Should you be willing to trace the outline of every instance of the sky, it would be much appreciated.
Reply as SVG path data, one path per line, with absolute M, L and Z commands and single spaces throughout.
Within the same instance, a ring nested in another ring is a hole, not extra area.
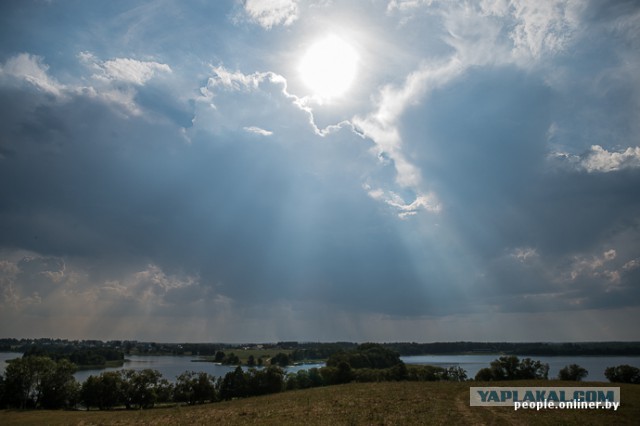
M 0 336 L 82 339 L 130 339 L 172 342 L 373 341 L 585 341 L 640 340 L 640 44 L 640 5 L 635 0 L 353 0 L 140 1 L 8 0 L 0 3 Z

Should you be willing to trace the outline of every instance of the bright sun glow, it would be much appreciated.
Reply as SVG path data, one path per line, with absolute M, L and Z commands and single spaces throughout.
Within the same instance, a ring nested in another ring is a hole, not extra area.
M 337 97 L 345 93 L 350 87 L 356 75 L 358 56 L 354 48 L 338 37 L 332 35 L 317 42 L 310 47 L 302 58 L 299 69 L 303 81 L 312 92 L 314 96 L 322 100 L 326 100 Z

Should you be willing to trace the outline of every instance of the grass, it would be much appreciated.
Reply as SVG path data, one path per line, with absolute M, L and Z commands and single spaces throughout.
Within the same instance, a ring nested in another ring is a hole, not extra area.
M 622 405 L 616 413 L 611 410 L 549 410 L 545 411 L 525 410 L 515 411 L 509 407 L 469 407 L 469 387 L 489 384 L 471 382 L 463 383 L 441 382 L 388 382 L 379 383 L 350 384 L 303 390 L 192 407 L 181 406 L 140 411 L 79 412 L 61 411 L 24 411 L 7 410 L 0 412 L 0 424 L 7 425 L 124 425 L 128 424 L 151 425 L 249 425 L 420 425 L 455 425 L 459 424 L 490 425 L 530 424 L 541 425 L 599 425 L 604 424 L 635 425 L 640 417 L 640 385 L 620 385 Z M 544 382 L 503 382 L 504 386 L 611 386 L 604 383 L 582 383 L 551 381 Z

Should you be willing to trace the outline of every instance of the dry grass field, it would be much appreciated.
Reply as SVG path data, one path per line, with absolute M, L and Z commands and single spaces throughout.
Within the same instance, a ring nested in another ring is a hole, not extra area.
M 617 412 L 607 410 L 549 410 L 545 411 L 525 410 L 516 411 L 507 407 L 469 407 L 469 386 L 482 386 L 482 383 L 422 382 L 388 382 L 380 383 L 350 384 L 304 390 L 192 407 L 180 406 L 140 411 L 73 412 L 69 411 L 24 411 L 7 410 L 0 412 L 0 424 L 5 425 L 180 425 L 423 425 L 530 425 L 602 425 L 606 424 L 627 425 L 637 425 L 640 418 L 640 385 L 620 385 L 622 405 Z M 577 386 L 586 385 L 570 382 L 544 381 L 545 386 Z M 503 382 L 510 386 L 541 386 L 539 382 Z M 590 383 L 589 385 L 608 386 L 604 383 Z

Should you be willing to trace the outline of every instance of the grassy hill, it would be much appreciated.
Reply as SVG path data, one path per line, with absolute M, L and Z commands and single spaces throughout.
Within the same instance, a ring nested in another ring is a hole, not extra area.
M 68 411 L 24 411 L 7 410 L 0 412 L 0 424 L 7 425 L 27 424 L 40 425 L 124 425 L 128 424 L 153 425 L 300 425 L 452 425 L 464 424 L 487 425 L 529 424 L 546 425 L 566 424 L 570 425 L 635 424 L 640 417 L 640 385 L 620 385 L 622 405 L 617 412 L 606 410 L 549 410 L 545 411 L 525 410 L 516 411 L 508 407 L 469 407 L 469 386 L 481 386 L 481 383 L 429 382 L 387 382 L 379 383 L 350 384 L 281 393 L 266 396 L 191 407 L 182 406 L 139 411 L 72 412 Z M 501 382 L 507 386 L 581 386 L 585 383 L 549 381 L 535 382 Z M 603 383 L 588 383 L 597 386 L 609 386 Z

